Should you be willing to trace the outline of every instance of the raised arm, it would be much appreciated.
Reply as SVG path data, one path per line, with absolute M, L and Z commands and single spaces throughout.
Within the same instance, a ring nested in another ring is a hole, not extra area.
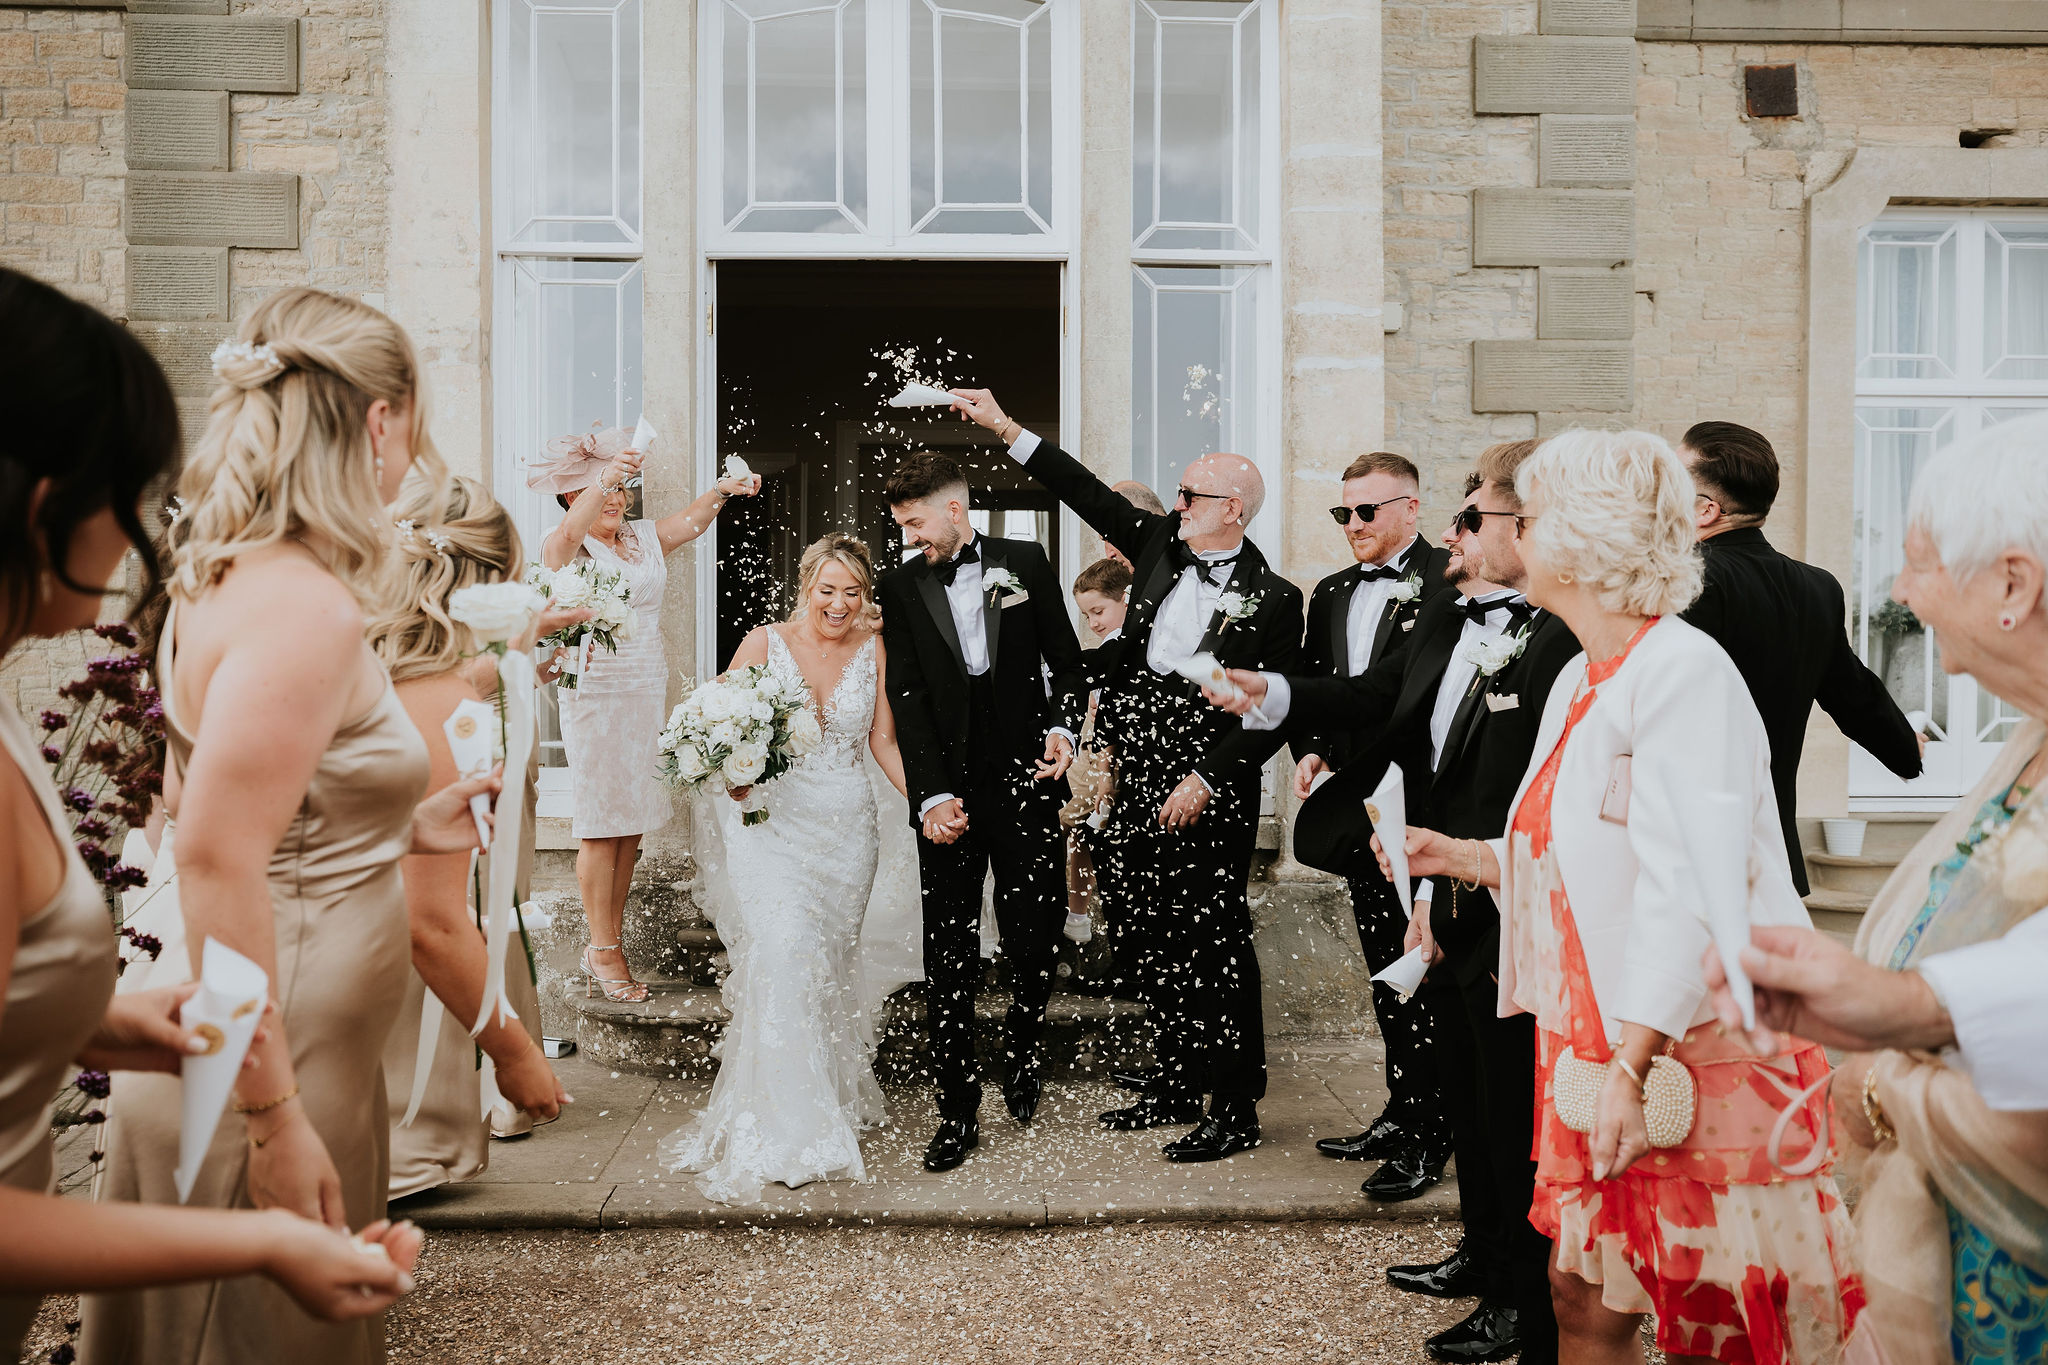
M 1158 525 L 1170 517 L 1137 508 L 1070 455 L 1027 432 L 1003 413 L 988 390 L 953 389 L 961 416 L 999 434 L 1015 460 L 1127 558 L 1135 560 Z
M 549 569 L 561 569 L 573 559 L 600 513 L 607 498 L 640 473 L 641 459 L 640 451 L 627 450 L 605 467 L 596 481 L 582 490 L 572 502 L 563 520 L 547 533 L 542 542 L 542 563 Z
M 896 736 L 895 719 L 888 692 L 888 660 L 886 646 L 877 638 L 876 647 L 877 684 L 874 710 L 869 739 L 870 751 L 886 777 L 899 794 L 908 796 L 903 760 Z
M 666 554 L 700 537 L 711 525 L 731 496 L 755 496 L 761 488 L 761 475 L 751 474 L 746 476 L 722 478 L 709 490 L 682 510 L 656 521 L 656 529 L 662 552 Z

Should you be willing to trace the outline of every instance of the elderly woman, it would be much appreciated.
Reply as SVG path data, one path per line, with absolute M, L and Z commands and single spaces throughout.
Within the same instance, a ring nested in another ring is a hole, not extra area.
M 1969 676 L 2027 716 L 1976 788 L 1935 825 L 1895 871 L 1865 915 L 1854 956 L 1812 931 L 1759 932 L 1742 958 L 1756 985 L 1759 1023 L 1854 1052 L 1834 1077 L 1835 1114 L 1855 1146 L 1869 1153 L 1857 1215 L 1864 1276 L 1872 1296 L 1847 1358 L 1896 1365 L 2037 1361 L 2048 1358 L 2048 996 L 2048 805 L 2037 797 L 2048 774 L 2048 521 L 2048 421 L 2008 426 L 1938 454 L 1921 469 L 1912 488 L 1903 567 L 1891 594 L 1937 635 L 1944 670 Z M 1724 1019 L 1738 1020 L 1725 988 L 1717 994 Z
M 1718 645 L 1677 617 L 1702 584 L 1691 524 L 1693 482 L 1671 449 L 1653 434 L 1572 431 L 1549 440 L 1520 467 L 1515 483 L 1526 507 L 1517 522 L 1530 602 L 1561 617 L 1586 650 L 1559 674 L 1504 838 L 1489 844 L 1410 829 L 1409 872 L 1494 887 L 1501 914 L 1500 1010 L 1532 1012 L 1537 1025 L 1537 1176 L 1531 1223 L 1555 1240 L 1551 1279 L 1564 1361 L 1640 1361 L 1640 1315 L 1655 1313 L 1657 1343 L 1671 1358 L 1763 1363 L 1833 1360 L 1863 1299 L 1848 1262 L 1848 1221 L 1825 1165 L 1819 1100 L 1804 1095 L 1787 1143 L 1800 1177 L 1780 1169 L 1771 1129 L 1785 1103 L 1827 1076 L 1821 1049 L 1801 1043 L 1759 1059 L 1717 1028 L 1701 966 L 1710 921 L 1736 916 L 1764 926 L 1808 924 L 1791 876 L 1774 803 L 1766 735 L 1740 675 Z M 1699 1111 L 1675 1146 L 1650 1147 L 1645 1098 L 1683 1128 L 1692 1104 L 1666 1096 L 1674 1064 L 1691 1077 Z

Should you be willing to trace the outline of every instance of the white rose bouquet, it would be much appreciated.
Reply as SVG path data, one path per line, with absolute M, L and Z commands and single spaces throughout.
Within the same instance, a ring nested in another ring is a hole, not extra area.
M 822 732 L 810 703 L 810 689 L 799 682 L 793 688 L 772 675 L 765 665 L 756 665 L 697 686 L 674 708 L 659 739 L 660 777 L 674 790 L 725 792 L 744 787 L 756 789 L 748 794 L 742 810 L 743 825 L 759 824 L 770 817 L 757 789 L 787 771 L 796 757 L 815 751 L 822 742 Z
M 611 652 L 634 634 L 635 614 L 630 603 L 630 589 L 623 574 L 581 557 L 552 572 L 538 563 L 529 566 L 527 583 L 554 607 L 570 609 L 589 607 L 594 615 L 538 642 L 543 647 L 567 647 L 571 652 L 570 662 L 561 680 L 561 687 L 575 689 L 590 640 Z

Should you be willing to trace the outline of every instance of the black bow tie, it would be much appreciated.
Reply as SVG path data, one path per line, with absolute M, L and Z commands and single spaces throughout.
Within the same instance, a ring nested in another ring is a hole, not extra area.
M 1360 565 L 1356 569 L 1361 583 L 1380 581 L 1398 580 L 1403 577 L 1403 571 L 1393 563 L 1377 567 Z
M 1241 552 L 1218 558 L 1203 558 L 1182 540 L 1175 540 L 1169 552 L 1172 561 L 1179 569 L 1194 568 L 1206 576 L 1216 569 L 1228 567 L 1236 562 Z
M 953 585 L 961 565 L 980 561 L 975 541 L 970 541 L 957 552 L 953 558 L 936 564 L 932 571 L 942 585 L 949 587 Z
M 1483 625 L 1491 613 L 1506 611 L 1512 615 L 1515 609 L 1520 603 L 1515 599 L 1503 597 L 1483 601 L 1468 599 L 1462 603 L 1462 609 L 1467 618 Z

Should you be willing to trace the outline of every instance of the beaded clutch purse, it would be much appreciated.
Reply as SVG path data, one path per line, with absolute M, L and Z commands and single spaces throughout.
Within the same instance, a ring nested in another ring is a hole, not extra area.
M 1696 1113 L 1696 1085 L 1687 1067 L 1673 1057 L 1661 1055 L 1653 1058 L 1644 1085 L 1643 1107 L 1648 1139 L 1653 1148 L 1668 1148 L 1682 1143 L 1692 1131 Z M 1557 1057 L 1552 1081 L 1553 1103 L 1560 1120 L 1573 1132 L 1590 1135 L 1595 1125 L 1599 1095 L 1613 1064 L 1577 1058 L 1569 1046 Z

